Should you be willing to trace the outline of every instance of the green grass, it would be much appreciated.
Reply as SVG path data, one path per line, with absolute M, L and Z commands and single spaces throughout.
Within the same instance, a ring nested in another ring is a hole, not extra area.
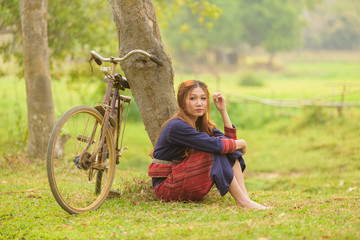
M 229 111 L 232 121 L 238 127 L 238 137 L 247 139 L 248 151 L 245 157 L 247 168 L 244 175 L 247 188 L 252 199 L 275 208 L 265 211 L 245 211 L 234 206 L 234 202 L 229 194 L 222 198 L 214 188 L 203 202 L 178 202 L 168 203 L 157 201 L 146 173 L 151 160 L 148 154 L 152 148 L 141 120 L 128 123 L 124 145 L 130 148 L 124 153 L 116 172 L 113 188 L 121 191 L 121 198 L 107 200 L 98 210 L 79 215 L 69 215 L 58 206 L 51 193 L 48 185 L 44 160 L 37 160 L 32 163 L 25 157 L 26 121 L 25 89 L 23 81 L 14 80 L 13 76 L 0 77 L 1 112 L 0 147 L 0 239 L 183 239 L 360 239 L 360 144 L 360 112 L 358 108 L 345 109 L 341 118 L 334 109 L 281 110 L 254 104 L 240 105 L 230 104 Z M 244 87 L 240 85 L 241 72 L 223 73 L 220 78 L 222 92 L 257 96 L 265 98 L 292 99 L 310 98 L 334 91 L 342 91 L 343 84 L 357 90 L 360 84 L 359 62 L 332 59 L 317 61 L 301 57 L 297 59 L 291 58 L 285 69 L 279 72 L 256 71 L 257 75 L 263 78 L 263 87 Z M 53 83 L 53 94 L 58 116 L 70 107 L 81 104 L 92 105 L 95 99 L 92 94 L 81 95 L 74 85 L 70 87 L 61 81 Z M 215 76 L 203 74 L 198 76 L 178 74 L 175 83 L 176 87 L 181 80 L 197 78 L 207 82 L 212 93 L 217 89 Z M 345 97 L 345 101 L 360 101 L 359 92 Z M 213 109 L 213 118 L 221 130 L 221 121 Z M 87 88 L 97 91 L 95 86 L 84 86 L 80 84 L 77 89 Z
M 359 160 L 360 152 L 357 146 L 359 130 L 352 129 L 357 123 L 353 120 L 340 121 L 333 119 L 324 124 L 313 123 L 309 126 L 297 130 L 298 120 L 292 126 L 286 126 L 285 121 L 257 130 L 239 130 L 239 135 L 248 140 L 249 148 L 246 158 L 248 168 L 245 173 L 245 180 L 252 199 L 273 206 L 273 211 L 246 211 L 236 208 L 229 194 L 222 199 L 214 188 L 209 195 L 202 203 L 165 203 L 156 200 L 145 170 L 131 171 L 130 166 L 122 163 L 118 166 L 113 188 L 121 190 L 121 198 L 106 201 L 98 210 L 75 216 L 68 215 L 57 205 L 49 190 L 44 162 L 38 161 L 32 164 L 25 162 L 8 162 L 1 170 L 1 185 L 0 236 L 5 239 L 12 238 L 68 238 L 72 239 L 87 238 L 161 239 L 165 238 L 176 239 L 183 238 L 206 239 L 216 238 L 237 239 L 256 239 L 260 238 L 277 239 L 289 238 L 298 239 L 306 238 L 317 239 L 330 237 L 334 239 L 356 239 L 360 237 L 360 217 L 359 201 L 360 167 Z M 149 149 L 139 147 L 143 160 L 145 165 L 150 164 L 150 159 L 144 156 Z M 146 139 L 146 135 L 139 132 L 136 139 Z

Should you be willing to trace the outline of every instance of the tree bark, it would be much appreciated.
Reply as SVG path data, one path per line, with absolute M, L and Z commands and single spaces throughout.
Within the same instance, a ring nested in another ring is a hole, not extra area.
M 110 0 L 118 35 L 119 45 L 119 55 L 122 56 L 132 50 L 137 49 L 142 49 L 158 57 L 164 62 L 164 66 L 158 66 L 154 63 L 145 59 L 141 56 L 134 56 L 122 64 L 121 66 L 129 82 L 134 99 L 137 104 L 148 135 L 153 145 L 155 145 L 162 124 L 177 111 L 177 107 L 174 90 L 173 81 L 174 75 L 171 60 L 164 49 L 156 16 L 154 6 L 150 0 Z
M 47 35 L 47 0 L 20 0 L 20 11 L 22 27 L 23 41 L 23 49 L 24 73 L 26 84 L 28 119 L 28 127 L 27 156 L 36 158 L 44 158 L 46 154 L 49 137 L 55 122 L 55 113 L 52 97 L 50 71 Z

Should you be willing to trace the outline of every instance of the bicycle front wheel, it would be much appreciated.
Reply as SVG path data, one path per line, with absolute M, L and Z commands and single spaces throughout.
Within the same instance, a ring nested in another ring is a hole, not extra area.
M 55 198 L 59 205 L 66 211 L 71 214 L 75 214 L 82 213 L 89 210 L 96 209 L 104 202 L 110 190 L 114 178 L 116 162 L 114 156 L 114 147 L 113 138 L 109 126 L 105 136 L 105 144 L 98 149 L 102 130 L 101 125 L 103 117 L 96 109 L 86 106 L 78 106 L 69 110 L 59 119 L 54 128 L 51 135 L 48 148 L 47 161 L 47 171 L 50 187 Z

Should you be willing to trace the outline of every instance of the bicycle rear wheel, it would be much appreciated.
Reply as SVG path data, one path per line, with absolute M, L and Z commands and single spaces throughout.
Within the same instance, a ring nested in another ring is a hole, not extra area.
M 105 137 L 105 146 L 96 154 L 101 135 L 101 124 L 103 117 L 96 109 L 86 106 L 77 106 L 67 111 L 57 122 L 52 132 L 49 142 L 47 158 L 47 171 L 50 187 L 55 198 L 59 205 L 66 211 L 71 214 L 75 214 L 82 213 L 89 210 L 96 209 L 104 202 L 110 190 L 114 178 L 115 170 L 114 146 L 113 139 L 110 129 L 107 130 Z M 93 134 L 93 141 L 89 142 Z

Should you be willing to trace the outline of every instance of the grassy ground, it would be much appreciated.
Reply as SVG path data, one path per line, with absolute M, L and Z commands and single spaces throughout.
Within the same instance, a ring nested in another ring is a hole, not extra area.
M 12 77 L 1 77 L 0 82 L 1 110 L 0 146 L 0 239 L 99 239 L 253 239 L 360 239 L 360 168 L 359 127 L 360 111 L 355 108 L 345 110 L 343 117 L 339 117 L 334 109 L 311 109 L 295 111 L 291 116 L 279 115 L 279 109 L 262 108 L 256 105 L 239 106 L 231 105 L 230 114 L 234 124 L 238 126 L 238 137 L 246 139 L 249 145 L 246 159 L 245 183 L 252 199 L 274 207 L 274 209 L 265 211 L 247 211 L 237 208 L 229 194 L 222 198 L 214 188 L 202 203 L 168 203 L 157 201 L 151 188 L 151 181 L 146 175 L 147 166 L 151 161 L 147 154 L 152 148 L 141 122 L 131 122 L 128 127 L 125 145 L 130 146 L 117 169 L 113 188 L 121 191 L 121 198 L 107 200 L 98 210 L 79 215 L 69 215 L 58 206 L 49 189 L 44 160 L 38 160 L 32 163 L 24 156 L 26 133 L 26 123 L 25 90 L 22 82 L 15 82 Z M 290 62 L 283 71 L 272 73 L 261 71 L 254 73 L 262 78 L 264 85 L 260 87 L 243 87 L 239 85 L 240 74 L 234 73 L 221 74 L 221 91 L 264 97 L 287 98 L 297 99 L 313 97 L 335 91 L 341 91 L 344 84 L 356 90 L 360 83 L 359 61 L 353 59 L 349 62 L 336 60 L 323 61 L 304 63 L 304 58 Z M 92 104 L 93 100 L 86 96 L 79 96 L 62 82 L 55 82 L 54 99 L 59 115 L 69 107 L 80 104 Z M 197 78 L 208 82 L 212 93 L 218 86 L 213 75 L 177 75 L 176 84 L 186 78 Z M 360 96 L 356 93 L 345 97 L 345 101 L 359 101 Z M 220 122 L 213 110 L 214 121 Z M 10 101 L 16 97 L 20 101 Z M 15 112 L 9 111 L 12 106 Z
M 86 238 L 93 239 L 98 238 L 113 239 L 117 238 L 132 239 L 161 239 L 165 238 L 176 239 L 182 238 L 203 239 L 256 239 L 260 238 L 275 239 L 291 238 L 296 239 L 308 238 L 313 239 L 331 238 L 336 239 L 356 239 L 360 238 L 359 178 L 360 170 L 358 142 L 359 130 L 342 128 L 343 124 L 333 120 L 324 125 L 315 123 L 310 127 L 295 131 L 281 124 L 277 127 L 269 127 L 259 130 L 249 130 L 241 131 L 241 135 L 248 139 L 249 151 L 246 157 L 247 167 L 245 174 L 245 181 L 252 199 L 273 206 L 273 211 L 245 211 L 234 206 L 234 202 L 228 194 L 222 199 L 215 189 L 201 203 L 167 203 L 156 201 L 145 169 L 151 160 L 145 157 L 147 147 L 135 149 L 143 151 L 141 160 L 134 158 L 130 163 L 125 159 L 118 167 L 113 188 L 121 190 L 121 198 L 106 201 L 98 210 L 75 216 L 68 215 L 57 205 L 49 190 L 44 162 L 38 161 L 34 164 L 18 161 L 14 162 L 8 157 L 9 161 L 1 167 L 0 222 L 0 235 L 2 239 L 17 238 L 64 238 L 73 239 Z M 356 122 L 346 121 L 350 126 Z M 139 135 L 140 140 L 147 137 L 143 135 Z M 334 127 L 339 131 L 330 131 Z

